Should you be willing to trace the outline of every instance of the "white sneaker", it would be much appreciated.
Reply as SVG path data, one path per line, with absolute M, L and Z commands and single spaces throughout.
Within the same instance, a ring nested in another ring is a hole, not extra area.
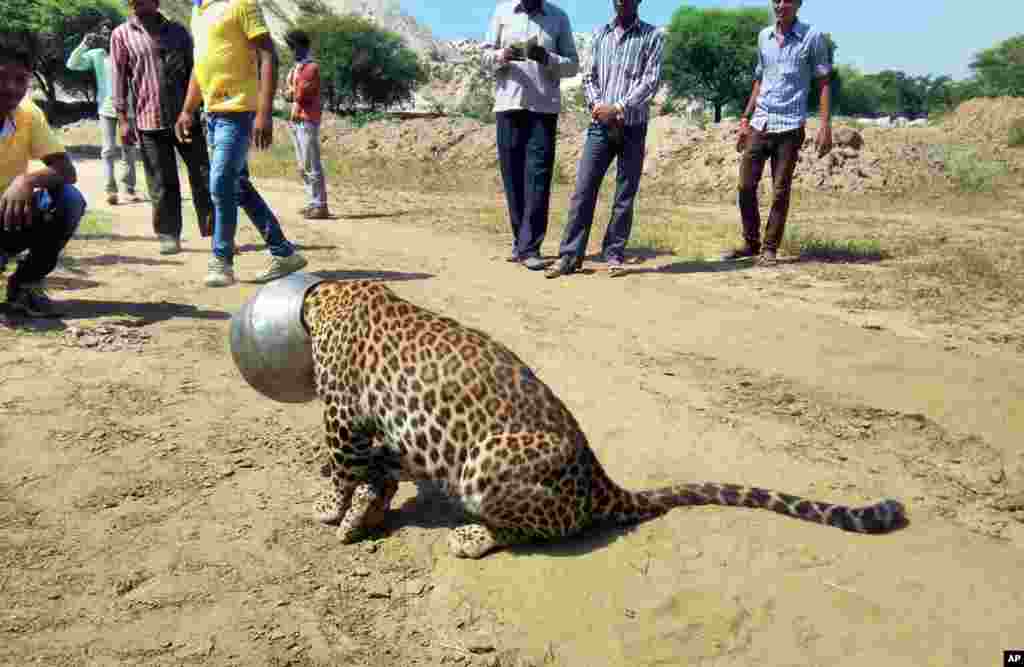
M 214 256 L 209 260 L 208 267 L 208 272 L 204 281 L 205 285 L 209 287 L 225 287 L 234 284 L 235 280 L 233 268 L 228 262 L 218 257 Z
M 272 257 L 271 261 L 266 271 L 254 278 L 254 282 L 265 283 L 281 278 L 305 267 L 308 263 L 306 259 L 296 251 L 292 254 L 286 257 Z
M 174 236 L 167 234 L 159 234 L 159 240 L 160 248 L 159 252 L 163 255 L 171 255 L 181 253 L 181 248 L 180 239 Z

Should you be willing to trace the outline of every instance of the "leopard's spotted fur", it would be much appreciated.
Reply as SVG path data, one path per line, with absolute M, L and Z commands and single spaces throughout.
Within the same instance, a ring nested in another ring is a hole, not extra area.
M 325 523 L 340 523 L 339 536 L 351 542 L 382 521 L 400 480 L 430 480 L 440 483 L 479 523 L 454 529 L 448 543 L 456 556 L 477 558 L 494 549 L 521 542 L 572 535 L 599 521 L 634 522 L 661 515 L 676 506 L 714 504 L 760 508 L 857 532 L 886 532 L 903 521 L 903 506 L 891 499 L 861 509 L 829 504 L 762 489 L 715 483 L 682 484 L 658 490 L 633 492 L 622 489 L 606 476 L 575 419 L 559 398 L 514 353 L 485 334 L 402 300 L 380 282 L 326 282 L 316 285 L 306 296 L 302 316 L 312 338 L 317 392 L 325 406 L 327 458 L 322 471 L 334 483 L 326 503 L 318 508 L 317 517 Z

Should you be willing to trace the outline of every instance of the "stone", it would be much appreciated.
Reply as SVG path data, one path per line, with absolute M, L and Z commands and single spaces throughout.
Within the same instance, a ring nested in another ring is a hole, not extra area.
M 850 147 L 857 151 L 863 147 L 864 143 L 862 135 L 856 130 L 851 128 L 844 127 L 836 130 L 833 139 L 835 145 L 842 147 Z

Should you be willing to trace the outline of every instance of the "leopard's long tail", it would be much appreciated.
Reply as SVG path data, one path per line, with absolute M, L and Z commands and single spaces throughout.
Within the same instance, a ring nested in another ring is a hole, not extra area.
M 621 488 L 599 470 L 592 485 L 592 516 L 595 521 L 609 521 L 621 524 L 631 524 L 661 515 L 676 507 L 699 505 L 717 505 L 765 509 L 803 520 L 829 525 L 848 531 L 862 533 L 886 533 L 905 524 L 905 509 L 900 502 L 889 499 L 862 507 L 851 507 L 816 501 L 775 491 L 738 485 L 706 482 L 675 485 L 655 490 L 629 491 Z

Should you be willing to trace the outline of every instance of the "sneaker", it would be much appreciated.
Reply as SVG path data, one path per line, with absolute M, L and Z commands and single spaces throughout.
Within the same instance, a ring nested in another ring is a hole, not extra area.
M 209 287 L 224 287 L 232 285 L 235 281 L 233 267 L 225 259 L 214 256 L 208 261 L 208 272 L 204 280 L 205 285 Z
M 774 266 L 778 264 L 777 252 L 773 250 L 764 250 L 758 259 L 758 265 L 763 266 Z
M 137 193 L 133 190 L 125 192 L 127 196 L 131 202 L 136 203 L 141 200 Z
M 723 254 L 720 258 L 724 261 L 731 261 L 757 257 L 760 251 L 759 247 L 748 244 L 729 251 Z
M 577 272 L 582 266 L 582 261 L 569 255 L 564 255 L 557 262 L 545 271 L 545 278 L 551 279 Z
M 541 258 L 541 257 L 535 255 L 525 258 L 521 263 L 528 269 L 534 271 L 543 270 L 549 266 L 550 262 Z
M 21 312 L 31 317 L 53 317 L 60 314 L 40 283 L 19 285 L 13 288 L 8 284 L 7 297 L 8 307 L 12 310 Z
M 305 216 L 310 209 L 313 208 L 311 204 L 307 204 L 301 208 L 297 210 L 297 213 L 301 216 Z
M 327 206 L 315 207 L 310 205 L 303 214 L 305 219 L 314 220 L 322 220 L 329 219 L 330 215 Z
M 117 193 L 109 193 L 106 200 L 109 205 L 118 205 L 119 201 Z
M 161 255 L 170 255 L 177 254 L 181 252 L 180 238 L 167 234 L 160 234 L 159 237 L 160 250 L 159 251 Z
M 615 277 L 623 275 L 627 270 L 624 260 L 619 258 L 609 258 L 607 261 L 607 271 L 610 276 Z
M 254 278 L 254 282 L 265 283 L 281 278 L 305 267 L 308 263 L 306 259 L 296 251 L 292 254 L 286 257 L 272 257 L 271 261 L 266 271 Z

